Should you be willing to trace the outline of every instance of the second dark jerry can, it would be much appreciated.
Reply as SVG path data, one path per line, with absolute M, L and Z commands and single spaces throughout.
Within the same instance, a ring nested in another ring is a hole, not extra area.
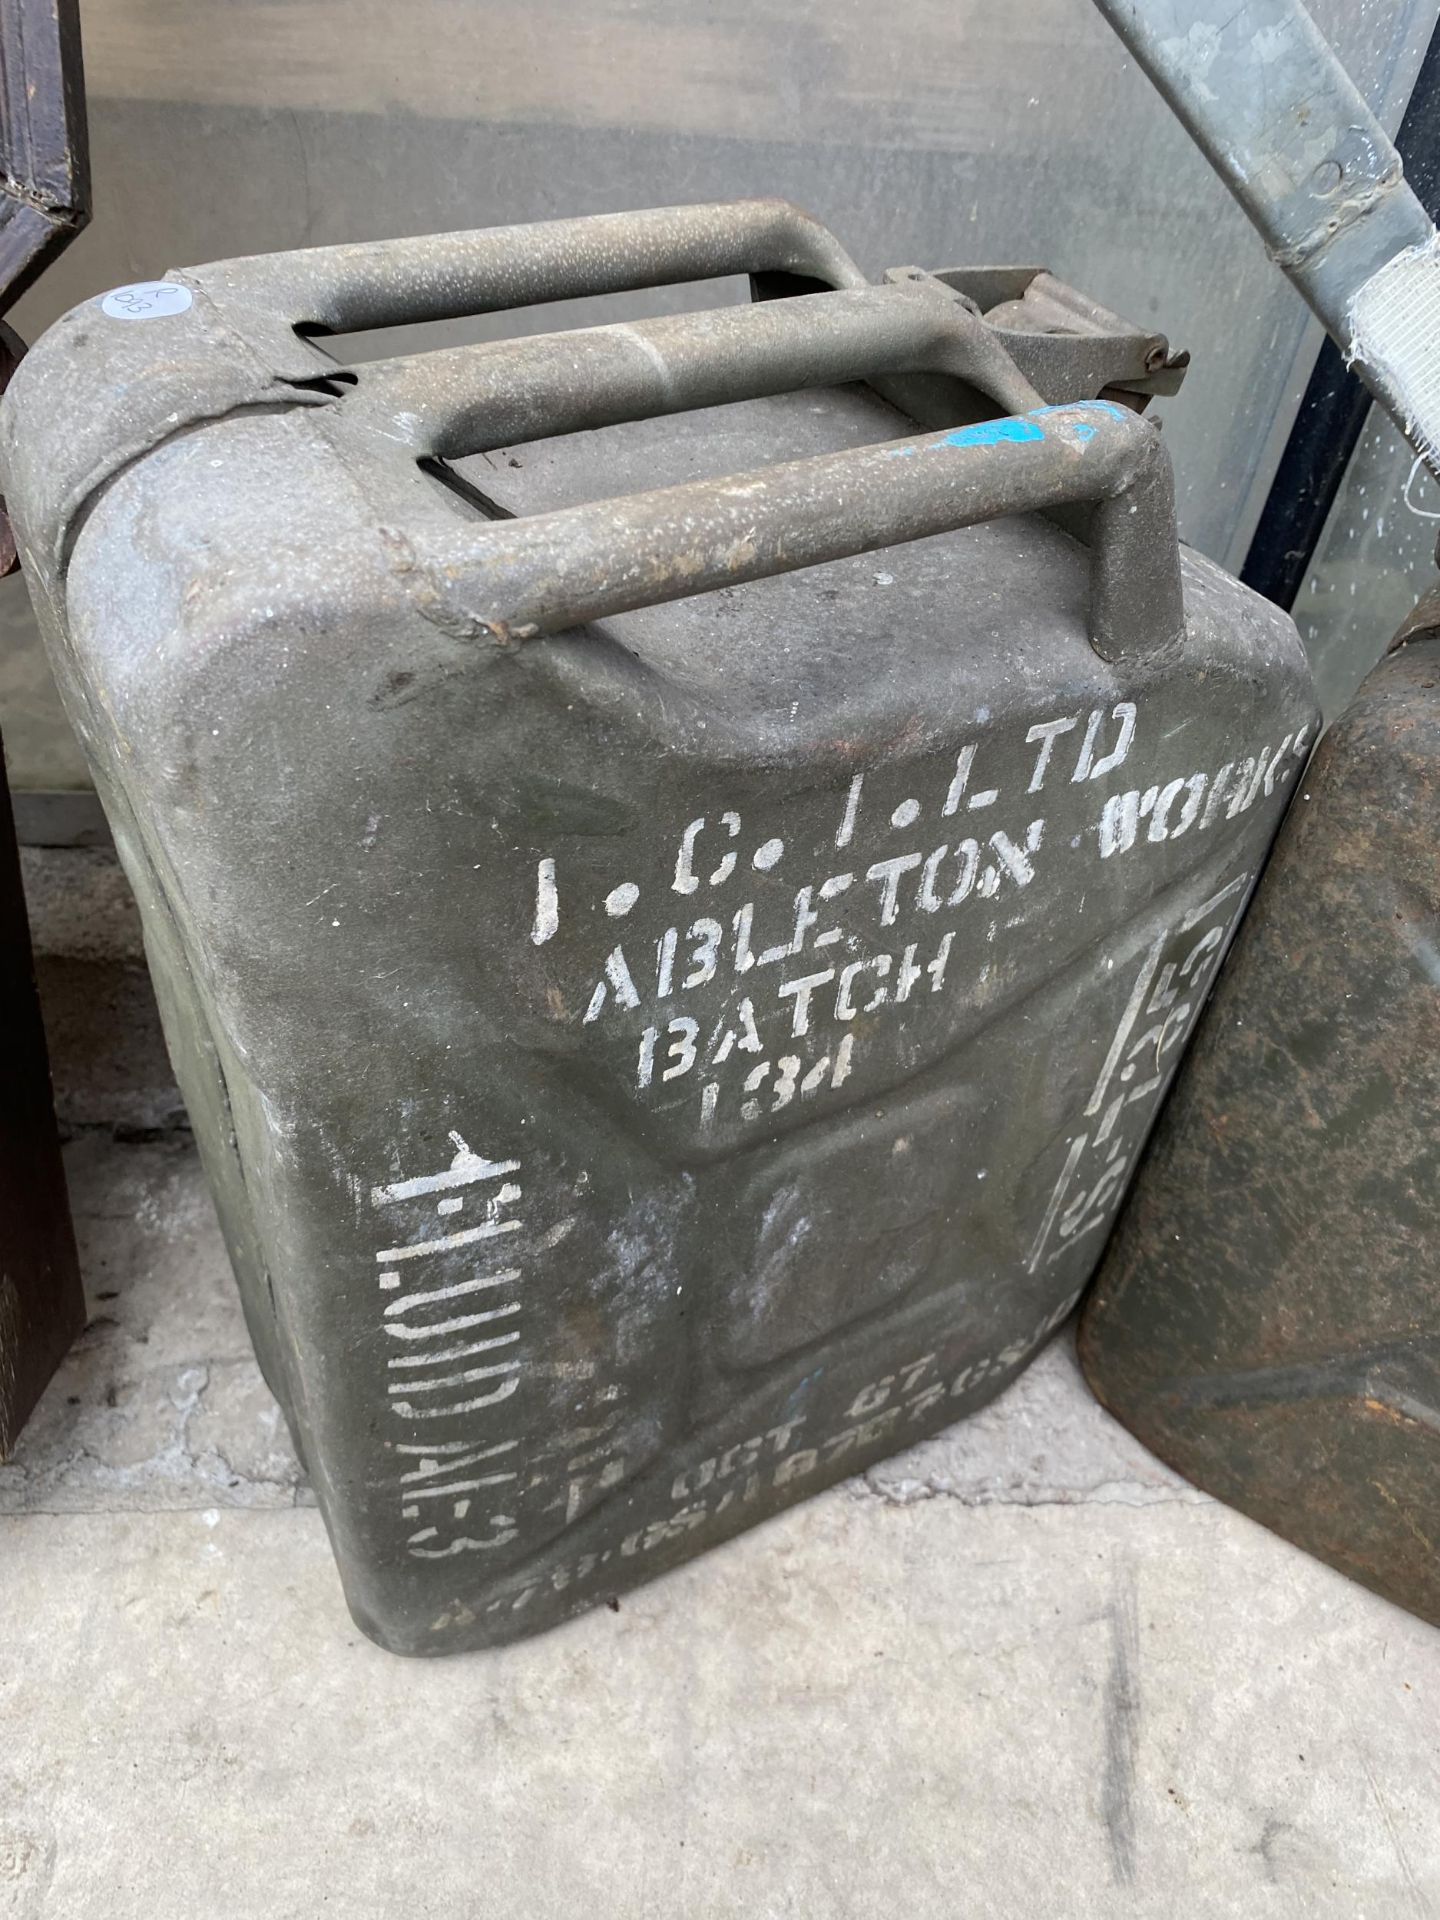
M 1100 1399 L 1158 1453 L 1201 1486 L 1388 1598 L 1440 1626 L 1440 871 L 1436 855 L 1440 757 L 1440 593 L 1423 602 L 1321 743 L 1170 1104 L 1087 1306 L 1080 1347 L 1086 1374 Z
M 265 1367 L 311 1473 L 357 1621 L 389 1648 L 427 1654 L 504 1642 L 606 1599 L 984 1404 L 1075 1303 L 1305 759 L 1315 713 L 1292 623 L 1176 541 L 1168 459 L 1139 407 L 1175 370 L 1163 347 L 1034 269 L 864 279 L 824 228 L 783 204 L 756 201 L 232 262 L 115 292 L 72 311 L 28 357 L 4 406 L 4 485 L 55 664 L 141 904 L 168 1032 Z M 753 275 L 751 304 L 342 367 L 314 336 L 736 273 Z

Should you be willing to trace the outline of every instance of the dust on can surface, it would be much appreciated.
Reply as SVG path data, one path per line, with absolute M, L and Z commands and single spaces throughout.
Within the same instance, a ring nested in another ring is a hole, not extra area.
M 860 285 L 793 210 L 696 210 L 245 262 L 168 277 L 188 297 L 77 309 L 34 350 L 3 416 L 8 492 L 54 660 L 141 904 L 166 1024 L 265 1368 L 311 1472 L 357 1621 L 390 1648 L 434 1653 L 506 1641 L 608 1598 L 985 1403 L 1076 1301 L 1301 767 L 1314 717 L 1308 674 L 1290 621 L 1175 543 L 1168 465 L 1154 430 L 1122 406 L 1037 393 L 948 288 Z M 827 274 L 833 290 L 716 312 L 337 369 L 295 325 L 354 326 L 737 268 Z M 971 382 L 958 426 L 909 416 L 861 381 L 921 373 Z M 1091 514 L 1088 547 L 1033 509 Z
M 1440 729 L 1440 637 L 1417 638 L 1380 663 L 1319 747 L 1167 1109 L 1086 1310 L 1080 1347 L 1087 1377 L 1104 1403 L 1158 1453 L 1197 1483 L 1396 1603 L 1440 1625 L 1440 952 L 1435 939 L 1440 896 L 1435 857 Z

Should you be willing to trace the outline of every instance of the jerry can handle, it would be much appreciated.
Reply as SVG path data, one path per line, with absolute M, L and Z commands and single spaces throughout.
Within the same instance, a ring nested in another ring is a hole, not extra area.
M 621 613 L 928 537 L 1001 516 L 1080 503 L 1093 503 L 1088 634 L 1093 650 L 1108 663 L 1168 652 L 1184 639 L 1184 616 L 1170 462 L 1155 430 L 1121 405 L 1095 401 L 1047 408 L 900 441 L 782 463 L 736 476 L 691 483 L 494 523 L 458 536 L 390 537 L 402 570 L 421 569 L 427 591 L 441 590 L 464 620 L 504 646 Z
M 397 551 L 448 549 L 435 578 L 467 604 L 461 615 L 503 642 L 527 640 L 612 614 L 893 545 L 1014 512 L 1093 504 L 1089 638 L 1108 661 L 1178 645 L 1185 631 L 1170 466 L 1156 433 L 1129 410 L 1103 402 L 1048 409 L 971 305 L 931 284 L 872 287 L 823 224 L 783 200 L 757 200 L 647 211 L 321 249 L 201 267 L 188 277 L 219 299 L 278 309 L 302 332 L 336 332 L 432 320 L 739 273 L 792 275 L 834 288 L 805 298 L 442 351 L 371 364 L 330 417 L 338 431 L 368 431 L 372 449 L 445 460 L 535 438 L 814 386 L 937 371 L 971 382 L 1012 416 L 904 441 L 485 526 L 457 553 L 453 534 L 387 532 Z
M 434 350 L 353 367 L 356 388 L 342 402 L 346 422 L 376 435 L 376 451 L 406 442 L 421 456 L 450 460 L 531 440 L 814 387 L 925 373 L 948 375 L 978 389 L 1006 413 L 1023 413 L 1045 404 L 978 312 L 926 275 L 895 284 L 854 288 L 690 313 Z
M 865 276 L 822 222 L 787 201 L 771 198 L 647 210 L 247 257 L 196 268 L 184 276 L 217 298 L 280 311 L 301 331 L 333 333 L 466 317 L 536 304 L 744 274 L 787 274 L 835 288 L 865 286 Z

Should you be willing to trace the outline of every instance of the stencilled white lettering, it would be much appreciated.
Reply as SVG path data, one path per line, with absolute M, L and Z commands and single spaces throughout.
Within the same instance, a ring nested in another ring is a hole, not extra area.
M 810 1434 L 804 1413 L 744 1437 L 709 1456 L 675 1471 L 669 1488 L 673 1509 L 486 1603 L 487 1613 L 523 1611 L 541 1592 L 560 1593 L 593 1580 L 602 1592 L 610 1566 L 644 1557 L 698 1533 L 734 1526 L 736 1516 L 763 1500 L 768 1511 L 810 1492 L 817 1475 L 831 1479 L 859 1469 L 879 1452 L 895 1450 L 918 1432 L 956 1415 L 949 1403 L 991 1396 L 1073 1309 L 1081 1292 L 1077 1288 L 1044 1313 L 1038 1321 L 1000 1349 L 981 1353 L 952 1373 L 937 1350 L 926 1352 L 859 1386 L 843 1409 L 843 1424 L 818 1434 Z
M 1200 1009 L 1212 975 L 1247 896 L 1250 876 L 1242 874 L 1158 935 L 1143 958 L 1082 1118 L 1094 1123 L 1068 1141 L 1063 1165 L 1025 1263 L 1032 1273 L 1059 1258 L 1112 1217 L 1144 1140 L 1164 1083 L 1179 1058 L 1182 1043 Z
M 635 1039 L 634 1088 L 655 1093 L 693 1077 L 699 1088 L 701 1125 L 712 1127 L 727 1095 L 742 1120 L 778 1113 L 796 1099 L 841 1086 L 851 1071 L 856 1026 L 904 1005 L 918 992 L 942 993 L 958 927 L 952 924 L 912 939 L 930 921 L 1032 886 L 1045 845 L 1045 818 L 1032 809 L 1053 770 L 1062 782 L 1074 776 L 1058 745 L 1082 727 L 1086 778 L 1125 757 L 1134 729 L 1134 708 L 1124 704 L 1035 723 L 1026 732 L 1025 811 L 1015 820 L 978 822 L 971 833 L 943 826 L 1003 806 L 1000 789 L 975 780 L 981 740 L 959 749 L 929 807 L 946 837 L 925 834 L 926 803 L 917 794 L 868 808 L 864 773 L 850 779 L 832 837 L 842 853 L 865 833 L 911 833 L 919 844 L 823 872 L 777 894 L 736 898 L 748 875 L 781 875 L 788 853 L 784 836 L 751 832 L 739 811 L 724 807 L 694 816 L 679 832 L 667 891 L 700 909 L 642 941 L 627 938 L 612 947 L 584 992 L 582 1025 L 608 1024 L 643 1007 L 678 1002 L 669 1018 L 650 1017 Z M 543 945 L 558 931 L 561 910 L 555 860 L 549 855 L 537 867 L 533 941 Z M 640 899 L 638 884 L 621 880 L 602 900 L 607 918 L 626 918 Z M 706 1013 L 697 1002 L 723 995 L 724 1010 Z M 806 1043 L 802 1052 L 769 1051 L 785 1041 Z M 835 901 L 848 902 L 848 919 L 836 918 Z
M 1233 819 L 1252 808 L 1261 796 L 1269 798 L 1304 763 L 1309 744 L 1308 728 L 1284 738 L 1277 748 L 1264 747 L 1256 754 L 1223 765 L 1214 773 L 1200 772 L 1171 779 L 1162 785 L 1112 794 L 1105 802 L 1099 824 L 1100 856 L 1105 859 L 1128 852 L 1138 844 L 1159 844 L 1180 839 L 1193 829 L 1203 832 L 1221 818 Z
M 478 1211 L 480 1219 L 444 1232 L 428 1232 L 376 1250 L 377 1284 L 385 1298 L 379 1318 L 387 1346 L 385 1394 L 388 1414 L 404 1422 L 407 1437 L 392 1446 L 405 1464 L 396 1489 L 402 1519 L 415 1525 L 404 1544 L 416 1559 L 439 1559 L 502 1548 L 518 1536 L 507 1492 L 518 1479 L 515 1438 L 505 1435 L 502 1408 L 520 1388 L 523 1370 L 521 1287 L 524 1275 L 513 1251 L 526 1223 L 511 1211 L 522 1197 L 518 1159 L 492 1160 L 474 1151 L 458 1133 L 450 1134 L 455 1156 L 442 1170 L 372 1187 L 370 1205 L 401 1229 L 415 1220 L 416 1203 L 434 1207 L 437 1220 L 449 1222 Z
M 570 1003 L 600 1039 L 624 1036 L 636 1093 L 666 1108 L 694 1099 L 701 1131 L 762 1120 L 843 1084 L 885 1025 L 904 1024 L 906 1009 L 988 977 L 987 945 L 1052 909 L 1065 865 L 1081 847 L 1105 860 L 1176 841 L 1243 812 L 1284 783 L 1303 758 L 1303 734 L 1220 767 L 1086 800 L 1083 792 L 1128 764 L 1140 725 L 1133 701 L 1052 713 L 995 738 L 983 712 L 979 729 L 910 793 L 882 785 L 883 766 L 853 775 L 833 802 L 835 813 L 779 833 L 735 807 L 716 804 L 679 825 L 659 882 L 646 883 L 648 924 L 641 925 L 642 885 L 611 874 L 580 910 L 584 929 L 609 929 Z M 537 863 L 531 941 L 548 946 L 574 913 L 553 855 Z

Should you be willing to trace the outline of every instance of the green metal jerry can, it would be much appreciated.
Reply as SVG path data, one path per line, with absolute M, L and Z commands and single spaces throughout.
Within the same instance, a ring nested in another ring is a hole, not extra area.
M 266 1372 L 312 1476 L 357 1621 L 388 1648 L 427 1654 L 505 1642 L 611 1597 L 986 1403 L 1076 1302 L 1294 784 L 1315 722 L 1308 673 L 1290 620 L 1176 544 L 1169 463 L 1140 406 L 1176 369 L 1164 347 L 1033 268 L 864 278 L 823 227 L 783 203 L 756 201 L 232 261 L 115 292 L 72 311 L 29 355 L 3 409 L 4 486 L 56 669 L 141 905 L 167 1029 Z M 323 335 L 739 273 L 752 276 L 749 304 L 342 366 L 316 344 Z

